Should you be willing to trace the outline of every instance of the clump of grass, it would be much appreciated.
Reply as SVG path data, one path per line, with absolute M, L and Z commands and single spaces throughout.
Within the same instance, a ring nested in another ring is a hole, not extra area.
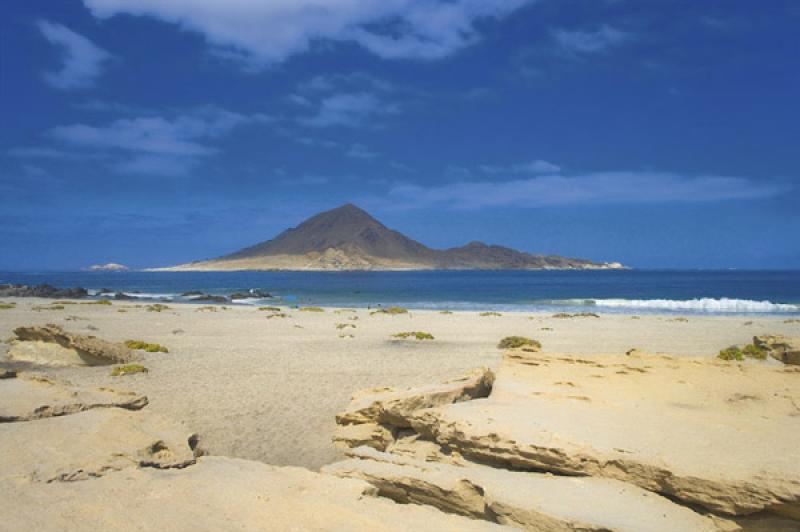
M 117 366 L 113 368 L 110 375 L 113 376 L 121 376 L 139 373 L 147 373 L 149 369 L 139 364 L 126 364 L 128 365 Z
M 667 321 L 678 322 L 687 322 L 689 321 L 688 318 L 682 317 L 676 317 L 669 320 Z
M 165 353 L 169 352 L 168 348 L 159 344 L 155 343 L 149 343 L 139 340 L 129 340 L 124 342 L 124 345 L 130 349 L 141 350 L 152 353 L 158 352 Z
M 0 309 L 12 309 L 16 307 L 15 303 L 10 303 L 0 302 Z
M 767 352 L 760 347 L 753 344 L 747 344 L 742 350 L 742 351 L 746 357 L 754 358 L 760 360 L 765 360 L 767 357 Z
M 553 328 L 549 327 L 542 327 L 538 330 L 545 331 L 553 331 Z
M 358 312 L 354 309 L 338 309 L 334 311 L 335 314 L 350 313 L 354 313 Z
M 744 361 L 744 354 L 740 348 L 734 346 L 731 346 L 720 351 L 717 358 L 727 361 L 734 361 L 732 360 L 740 361 Z
M 279 312 L 281 311 L 281 307 L 269 306 L 265 306 L 263 307 L 259 307 L 258 310 L 261 311 Z
M 304 307 L 300 307 L 299 311 L 304 312 L 318 312 L 316 313 L 324 312 L 324 309 L 320 307 L 314 306 L 308 306 Z
M 51 302 L 54 304 L 67 305 L 71 305 L 78 304 L 78 303 L 74 301 L 64 300 L 58 300 Z
M 502 316 L 502 314 L 497 312 L 491 311 L 487 311 L 489 312 L 482 312 L 478 315 L 483 317 L 496 316 Z
M 267 315 L 266 317 L 267 319 L 278 318 L 285 318 L 289 317 L 289 315 L 281 312 L 282 313 L 276 313 Z
M 64 310 L 65 307 L 62 305 L 51 305 L 49 306 L 34 306 L 33 305 L 32 310 L 36 311 L 57 310 Z
M 403 332 L 392 335 L 393 338 L 403 339 L 414 338 L 417 340 L 434 340 L 434 336 L 429 333 L 420 331 L 411 331 L 409 332 Z
M 787 319 L 782 322 L 788 324 L 793 323 L 800 323 L 800 319 L 796 319 L 792 318 L 793 319 Z
M 500 349 L 517 349 L 519 348 L 537 350 L 541 349 L 541 343 L 536 340 L 521 336 L 510 336 L 504 338 L 499 342 L 497 347 Z
M 164 310 L 170 309 L 170 307 L 166 305 L 158 303 L 154 303 L 156 304 L 150 304 L 145 307 L 147 311 L 154 312 L 161 312 Z
M 79 321 L 88 320 L 89 318 L 72 315 L 69 315 L 64 318 L 65 321 Z
M 87 302 L 81 302 L 81 304 L 86 305 L 103 305 L 108 306 L 113 305 L 111 301 L 107 299 L 101 299 L 99 300 Z
M 580 317 L 590 317 L 597 318 L 601 317 L 597 314 L 592 312 L 585 312 L 573 313 L 573 314 L 561 312 L 562 313 L 557 313 L 552 316 L 552 318 L 562 319 L 566 319 Z
M 449 310 L 443 310 L 439 312 L 439 314 L 446 315 L 454 314 L 453 313 L 453 312 Z
M 339 338 L 354 338 L 356 337 L 352 334 L 341 334 L 340 333 Z
M 204 306 L 196 309 L 196 312 L 217 312 L 217 308 L 213 306 Z
M 370 313 L 371 315 L 378 314 L 398 315 L 403 314 L 407 314 L 409 310 L 403 307 L 399 307 L 395 306 L 396 307 L 391 307 L 378 309 Z
M 127 310 L 122 308 L 118 308 L 117 311 L 119 313 L 126 313 L 127 311 Z
M 338 323 L 335 325 L 336 329 L 355 328 L 356 328 L 356 325 L 355 324 L 345 323 Z

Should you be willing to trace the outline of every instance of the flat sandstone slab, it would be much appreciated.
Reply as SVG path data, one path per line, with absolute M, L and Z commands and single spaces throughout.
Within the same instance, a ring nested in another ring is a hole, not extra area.
M 0 379 L 0 423 L 24 421 L 71 414 L 95 408 L 116 407 L 132 410 L 142 409 L 148 402 L 146 397 L 132 392 L 114 390 L 106 388 L 82 388 L 41 377 L 23 375 L 17 377 Z
M 794 367 L 765 364 L 740 364 L 713 360 L 641 355 L 584 358 L 538 354 L 516 354 L 505 359 L 489 397 L 417 411 L 409 420 L 417 432 L 462 455 L 499 466 L 619 479 L 724 514 L 746 514 L 768 509 L 799 516 L 800 494 L 800 371 Z
M 617 480 L 586 477 L 570 477 L 528 472 L 516 472 L 478 465 L 460 466 L 428 462 L 381 452 L 362 446 L 351 453 L 355 458 L 325 466 L 323 472 L 340 476 L 366 480 L 379 489 L 381 494 L 403 503 L 429 504 L 445 511 L 535 531 L 568 531 L 673 532 L 677 530 L 705 531 L 738 530 L 735 524 L 703 516 L 654 493 Z
M 91 409 L 77 414 L 25 422 L 0 424 L 0 454 L 3 458 L 3 464 L 0 468 L 0 480 L 25 479 L 36 482 L 71 481 L 101 476 L 122 469 L 136 467 L 184 467 L 194 463 L 195 457 L 189 443 L 192 434 L 183 425 L 144 410 L 136 412 L 117 408 Z
M 315 473 L 299 468 L 270 466 L 257 462 L 218 457 L 201 457 L 196 464 L 184 469 L 128 469 L 95 479 L 72 482 L 37 483 L 24 481 L 0 481 L 0 516 L 0 530 L 70 531 L 101 530 L 107 531 L 148 530 L 180 531 L 185 530 L 217 532 L 223 530 L 260 531 L 266 530 L 395 531 L 413 530 L 466 532 L 512 530 L 499 525 L 443 513 L 433 508 L 413 505 L 401 505 L 377 496 L 377 490 L 366 482 Z

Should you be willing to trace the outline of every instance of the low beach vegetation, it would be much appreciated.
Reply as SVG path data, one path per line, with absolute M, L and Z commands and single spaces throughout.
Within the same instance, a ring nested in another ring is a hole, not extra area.
M 159 344 L 155 343 L 149 343 L 139 340 L 129 340 L 124 342 L 124 345 L 130 349 L 138 350 L 142 350 L 146 352 L 154 353 L 156 352 L 167 353 L 169 352 L 168 348 Z
M 324 312 L 324 309 L 320 307 L 314 306 L 306 306 L 300 308 L 299 311 L 304 312 L 314 312 L 319 313 Z
M 12 309 L 16 307 L 15 303 L 12 303 L 0 302 L 0 309 Z
M 158 303 L 154 303 L 156 304 L 150 304 L 145 307 L 147 311 L 154 312 L 163 312 L 161 311 L 166 310 L 170 309 L 170 307 L 166 305 Z
M 439 312 L 439 314 L 446 315 L 454 314 L 453 313 L 453 312 L 449 310 L 443 310 Z
M 394 306 L 392 307 L 382 308 L 375 310 L 370 313 L 371 315 L 380 314 L 397 315 L 404 314 L 408 314 L 408 309 L 403 307 Z
M 355 324 L 345 323 L 338 323 L 335 325 L 336 329 L 355 328 L 356 328 L 356 325 Z
M 490 311 L 486 311 L 488 312 L 482 312 L 478 315 L 484 317 L 494 316 L 498 316 L 496 317 L 502 316 L 502 314 L 498 312 Z
M 564 319 L 586 317 L 597 318 L 601 317 L 597 314 L 592 312 L 567 313 L 566 313 L 563 312 L 552 315 L 552 318 L 560 319 Z
M 112 376 L 121 376 L 134 374 L 139 373 L 147 373 L 149 369 L 139 364 L 125 364 L 127 365 L 117 366 L 113 368 L 110 374 Z
M 64 310 L 65 307 L 62 305 L 50 305 L 48 306 L 34 306 L 33 305 L 32 310 L 39 312 L 39 311 L 56 310 Z
M 101 299 L 99 300 L 92 301 L 86 302 L 82 302 L 79 304 L 86 305 L 103 305 L 108 306 L 113 305 L 111 301 L 107 299 Z
M 279 312 L 281 311 L 281 307 L 269 306 L 265 306 L 263 307 L 259 307 L 258 310 L 261 311 Z
M 511 336 L 503 338 L 499 343 L 497 347 L 500 349 L 520 349 L 537 350 L 541 349 L 541 343 L 536 340 L 521 336 Z
M 427 332 L 419 331 L 412 331 L 408 332 L 402 332 L 392 335 L 392 338 L 402 339 L 406 339 L 413 338 L 417 340 L 434 340 L 434 336 Z
M 268 314 L 266 317 L 267 319 L 278 318 L 287 318 L 290 316 L 286 313 L 281 312 L 279 313 Z
M 717 358 L 727 361 L 743 361 L 747 358 L 761 360 L 765 360 L 767 357 L 767 352 L 759 346 L 752 344 L 748 344 L 743 347 L 733 346 L 726 348 L 720 351 Z

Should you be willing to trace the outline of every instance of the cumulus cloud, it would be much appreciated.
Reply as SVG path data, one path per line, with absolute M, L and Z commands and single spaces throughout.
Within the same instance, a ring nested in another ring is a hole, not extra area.
M 687 176 L 671 173 L 645 172 L 604 172 L 572 176 L 549 175 L 501 182 L 458 182 L 428 187 L 411 184 L 397 184 L 389 190 L 390 204 L 414 208 L 436 205 L 450 208 L 467 209 L 507 206 L 534 207 L 573 205 L 681 202 L 703 202 L 765 198 L 774 196 L 787 190 L 786 186 L 774 183 L 761 183 L 746 178 L 709 175 Z
M 613 47 L 620 45 L 631 38 L 630 34 L 607 25 L 603 25 L 595 31 L 586 31 L 578 30 L 574 31 L 562 30 L 557 30 L 553 32 L 553 36 L 556 42 L 563 51 L 570 54 L 590 54 L 603 52 Z
M 112 167 L 123 172 L 160 175 L 183 175 L 197 162 L 197 158 L 217 153 L 217 149 L 206 142 L 231 132 L 236 127 L 247 124 L 271 122 L 271 117 L 261 114 L 245 115 L 214 107 L 205 107 L 186 114 L 181 114 L 173 117 L 153 116 L 119 119 L 104 125 L 75 124 L 56 127 L 48 131 L 48 136 L 54 140 L 81 148 L 128 153 L 129 158 L 111 163 Z
M 502 18 L 533 0 L 241 0 L 230 1 L 209 0 L 83 0 L 85 4 L 97 18 L 106 18 L 121 14 L 153 17 L 202 34 L 220 55 L 246 62 L 251 67 L 265 66 L 281 62 L 293 55 L 308 51 L 315 43 L 334 42 L 353 42 L 382 58 L 431 60 L 441 58 L 475 42 L 481 37 L 475 23 L 484 20 Z
M 54 88 L 65 90 L 88 88 L 94 85 L 96 80 L 101 74 L 106 63 L 112 57 L 110 53 L 92 43 L 90 40 L 62 25 L 43 20 L 39 20 L 36 25 L 46 40 L 59 48 L 61 53 L 63 64 L 60 70 L 45 72 L 43 76 L 45 81 Z

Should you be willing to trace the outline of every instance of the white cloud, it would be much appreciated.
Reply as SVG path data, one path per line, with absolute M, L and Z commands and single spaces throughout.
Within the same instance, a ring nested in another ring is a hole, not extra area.
M 490 174 L 549 174 L 561 172 L 561 167 L 555 164 L 542 160 L 534 160 L 529 162 L 517 163 L 509 165 L 482 165 L 478 168 L 484 172 Z
M 380 57 L 396 59 L 435 59 L 444 57 L 478 40 L 480 35 L 475 22 L 488 19 L 501 19 L 532 0 L 213 0 L 84 0 L 85 4 L 97 18 L 106 18 L 121 14 L 153 17 L 202 34 L 220 55 L 248 63 L 251 68 L 278 63 L 293 55 L 308 51 L 316 42 L 354 42 Z
M 101 126 L 78 124 L 56 127 L 48 131 L 48 137 L 63 143 L 86 149 L 120 151 L 128 155 L 126 159 L 111 161 L 111 167 L 120 172 L 159 175 L 183 175 L 197 163 L 197 158 L 214 154 L 219 150 L 207 144 L 207 140 L 222 137 L 240 125 L 271 122 L 271 118 L 263 114 L 245 115 L 214 107 L 204 107 L 189 113 L 167 118 L 160 116 L 151 116 L 116 120 Z
M 565 53 L 572 54 L 587 54 L 603 52 L 615 46 L 618 46 L 631 38 L 630 34 L 607 25 L 603 25 L 595 31 L 584 31 L 578 30 L 574 31 L 562 30 L 557 30 L 553 32 L 553 36 L 556 42 Z
M 380 154 L 359 143 L 354 143 L 356 144 L 351 145 L 347 151 L 345 155 L 351 158 L 362 159 L 372 159 L 376 158 L 380 156 Z
M 60 24 L 39 20 L 37 26 L 44 37 L 51 43 L 57 46 L 61 51 L 63 65 L 59 71 L 44 72 L 43 76 L 46 82 L 54 88 L 65 90 L 87 88 L 93 86 L 96 80 L 101 74 L 104 66 L 111 57 L 111 54 L 95 45 L 90 40 Z
M 567 177 L 551 175 L 500 182 L 461 182 L 429 187 L 411 184 L 398 184 L 390 189 L 390 205 L 414 208 L 436 205 L 450 208 L 467 209 L 506 206 L 533 207 L 573 205 L 650 203 L 671 202 L 703 202 L 772 197 L 787 190 L 786 186 L 774 183 L 764 183 L 744 178 L 710 175 L 686 176 L 670 173 L 644 172 L 601 172 Z
M 343 126 L 358 126 L 365 123 L 366 119 L 376 115 L 389 114 L 398 112 L 398 107 L 394 104 L 384 102 L 373 93 L 363 92 L 356 93 L 341 93 L 333 94 L 324 98 L 320 101 L 318 111 L 312 116 L 299 118 L 298 122 L 304 125 L 316 127 Z
M 216 149 L 200 143 L 199 140 L 220 137 L 239 125 L 258 122 L 270 122 L 269 116 L 259 114 L 248 116 L 218 108 L 208 107 L 170 119 L 159 116 L 143 117 L 116 120 L 104 126 L 93 126 L 85 124 L 75 124 L 53 128 L 48 133 L 50 137 L 60 141 L 78 146 L 105 149 L 115 149 L 160 155 L 199 156 L 215 153 Z

